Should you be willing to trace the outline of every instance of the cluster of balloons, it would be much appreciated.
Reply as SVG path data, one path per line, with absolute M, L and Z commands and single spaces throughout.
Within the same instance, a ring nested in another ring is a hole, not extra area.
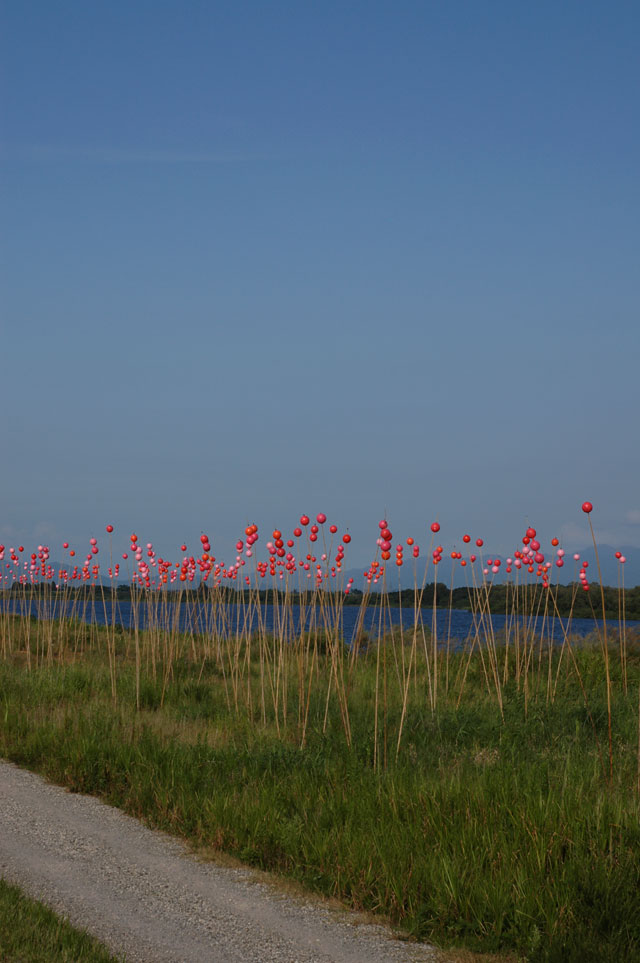
M 325 533 L 326 514 L 320 511 L 313 522 L 308 514 L 302 514 L 290 537 L 286 538 L 280 529 L 274 529 L 270 540 L 266 542 L 267 560 L 255 561 L 256 576 L 284 579 L 298 572 L 320 585 L 325 580 L 336 579 L 342 572 L 345 548 L 352 541 L 348 530 L 339 539 L 334 553 L 333 542 L 339 531 L 336 524 L 326 526 L 331 537 L 328 546 Z M 185 542 L 179 547 L 183 558 L 173 563 L 157 555 L 151 542 L 143 546 L 134 532 L 129 537 L 129 551 L 122 552 L 122 559 L 134 562 L 133 581 L 148 588 L 181 582 L 193 582 L 198 578 L 219 585 L 223 579 L 236 580 L 244 567 L 251 563 L 259 537 L 258 527 L 255 523 L 247 526 L 235 545 L 235 559 L 228 565 L 211 555 L 211 541 L 206 532 L 200 535 L 201 551 L 190 556 Z M 23 546 L 9 548 L 9 561 L 5 562 L 5 574 L 0 576 L 1 581 L 35 582 L 41 580 L 52 581 L 56 578 L 65 583 L 71 580 L 98 580 L 100 570 L 95 558 L 99 553 L 98 539 L 92 535 L 84 564 L 55 570 L 51 564 L 49 546 L 41 545 L 26 558 Z M 563 567 L 565 552 L 556 536 L 550 540 L 555 553 L 546 557 L 535 528 L 529 526 L 522 537 L 520 546 L 504 563 L 505 574 L 523 569 L 541 579 L 543 586 L 548 586 L 553 565 L 559 569 Z M 391 559 L 393 536 L 386 518 L 379 521 L 376 557 L 364 573 L 365 581 L 375 584 L 383 574 L 386 562 Z M 500 557 L 492 557 L 481 563 L 484 576 L 499 574 L 503 565 Z M 463 558 L 462 552 L 455 548 L 450 553 L 451 561 L 464 567 L 477 561 L 476 553 Z M 585 591 L 589 588 L 587 573 L 588 563 L 585 559 L 580 565 L 579 580 Z M 395 547 L 395 564 L 399 569 L 405 562 L 403 543 L 398 541 Z M 405 540 L 414 560 L 420 558 L 420 549 L 412 536 Z M 442 562 L 443 546 L 438 544 L 431 552 L 434 566 Z M 109 580 L 120 578 L 121 566 L 119 562 L 107 569 Z M 435 521 L 429 526 L 433 537 L 441 531 L 440 523 Z M 77 554 L 65 540 L 62 545 L 72 560 Z M 584 501 L 582 511 L 589 516 L 593 510 L 592 502 Z M 109 523 L 106 527 L 110 548 L 115 526 Z M 461 537 L 465 547 L 471 543 L 471 536 L 467 532 Z M 477 538 L 474 545 L 481 553 L 484 543 L 483 538 Z M 614 553 L 621 565 L 627 562 L 621 551 Z M 5 546 L 0 544 L 0 562 L 5 561 Z M 345 591 L 350 590 L 354 579 L 349 579 Z M 243 578 L 248 585 L 252 581 L 246 573 Z M 573 559 L 579 561 L 579 553 Z

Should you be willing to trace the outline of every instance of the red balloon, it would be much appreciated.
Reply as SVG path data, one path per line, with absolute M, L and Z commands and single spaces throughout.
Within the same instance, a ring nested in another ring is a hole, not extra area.
M 435 522 L 431 524 L 431 530 L 434 534 L 440 531 L 440 524 L 437 522 Z
M 306 515 L 302 515 L 300 518 L 300 524 L 304 526 L 308 525 L 309 523 L 309 517 Z
M 338 529 L 336 525 L 332 525 L 331 524 L 330 529 L 331 534 L 333 534 L 337 533 Z
M 468 543 L 469 543 L 471 539 L 470 535 L 466 534 L 463 537 L 463 542 Z
M 351 539 L 351 538 L 350 534 L 346 533 L 342 536 L 342 541 L 346 544 L 350 543 Z
M 476 546 L 478 547 L 482 547 L 483 545 L 483 539 L 479 538 L 476 541 Z
M 110 525 L 110 524 L 106 526 L 106 532 L 108 533 L 112 533 L 114 529 L 113 525 Z
M 582 505 L 582 510 L 583 512 L 588 514 L 592 512 L 593 507 L 592 503 L 588 501 L 585 501 Z

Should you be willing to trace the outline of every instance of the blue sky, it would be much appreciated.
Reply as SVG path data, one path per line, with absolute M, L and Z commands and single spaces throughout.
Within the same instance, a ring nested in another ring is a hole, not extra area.
M 113 1 L 108 4 L 5 0 L 2 12 L 2 260 L 3 508 L 0 541 L 85 541 L 111 521 L 119 532 L 135 530 L 166 553 L 208 531 L 223 556 L 248 522 L 290 530 L 301 513 L 322 511 L 353 534 L 350 562 L 368 562 L 383 514 L 399 537 L 426 539 L 428 523 L 438 517 L 446 546 L 470 530 L 500 552 L 511 552 L 528 523 L 577 550 L 590 538 L 580 504 L 590 498 L 600 540 L 640 547 L 640 451 L 638 426 L 640 155 L 640 6 L 630 2 L 354 3 Z

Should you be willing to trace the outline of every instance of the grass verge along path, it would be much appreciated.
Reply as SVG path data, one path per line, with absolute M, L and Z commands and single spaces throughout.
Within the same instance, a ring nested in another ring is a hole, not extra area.
M 82 658 L 31 668 L 7 659 L 0 667 L 0 754 L 78 791 L 100 795 L 132 814 L 201 845 L 229 852 L 249 863 L 290 876 L 357 909 L 383 914 L 418 938 L 477 951 L 510 953 L 534 963 L 640 960 L 640 840 L 638 790 L 638 699 L 640 652 L 631 645 L 625 653 L 624 673 L 612 646 L 606 675 L 598 645 L 585 645 L 568 653 L 531 647 L 526 674 L 521 680 L 505 671 L 510 656 L 497 646 L 490 652 L 435 654 L 439 662 L 420 663 L 413 649 L 370 647 L 338 693 L 336 653 L 317 651 L 302 689 L 308 693 L 304 744 L 295 714 L 300 703 L 283 701 L 300 679 L 283 679 L 287 664 L 255 661 L 245 671 L 246 712 L 232 703 L 219 660 L 172 659 L 169 677 L 145 675 L 140 685 L 134 667 L 118 655 L 116 701 L 113 697 L 114 665 L 85 649 Z M 437 704 L 427 698 L 427 670 L 439 684 Z M 349 741 L 343 724 L 348 703 Z M 314 674 L 324 659 L 327 672 Z
M 20 889 L 0 879 L 0 963 L 118 963 L 118 959 L 86 933 L 73 927 L 65 920 L 46 907 L 23 894 Z

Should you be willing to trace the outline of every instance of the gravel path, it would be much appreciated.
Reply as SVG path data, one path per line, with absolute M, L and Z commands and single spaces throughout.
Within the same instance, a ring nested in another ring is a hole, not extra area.
M 441 958 L 432 947 L 396 941 L 385 928 L 364 922 L 316 898 L 303 899 L 279 889 L 262 874 L 199 860 L 179 841 L 143 826 L 136 820 L 94 798 L 72 794 L 6 762 L 0 761 L 0 875 L 96 936 L 131 963 L 331 963 L 432 963 Z

